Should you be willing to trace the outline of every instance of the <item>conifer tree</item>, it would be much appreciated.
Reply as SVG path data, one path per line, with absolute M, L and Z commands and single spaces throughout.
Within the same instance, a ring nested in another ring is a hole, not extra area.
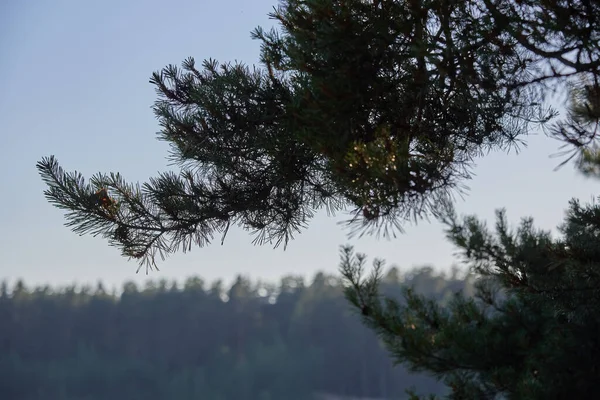
M 434 300 L 415 294 L 409 287 L 404 290 L 405 306 L 398 299 L 381 296 L 379 291 L 380 273 L 383 263 L 378 259 L 371 275 L 364 278 L 365 257 L 349 248 L 343 248 L 341 269 L 348 285 L 346 293 L 351 302 L 360 312 L 365 323 L 376 331 L 384 341 L 395 362 L 404 364 L 414 371 L 425 371 L 443 380 L 454 392 L 447 398 L 458 399 L 532 399 L 594 398 L 599 392 L 597 384 L 600 378 L 600 338 L 597 333 L 600 326 L 600 249 L 599 243 L 600 221 L 600 206 L 593 204 L 584 206 L 572 200 L 559 238 L 553 238 L 549 232 L 536 230 L 531 219 L 524 219 L 517 229 L 510 229 L 504 210 L 498 211 L 495 233 L 491 233 L 482 221 L 471 215 L 460 219 L 450 211 L 446 220 L 448 236 L 461 251 L 477 280 L 475 297 L 467 297 L 458 292 L 447 307 L 440 307 Z
M 596 20 L 592 11 L 578 9 L 566 35 L 550 26 L 570 50 L 579 49 L 582 56 L 573 64 L 558 50 L 547 49 L 556 39 L 546 42 L 542 33 L 529 34 L 537 29 L 534 2 L 431 0 L 285 0 L 269 15 L 279 22 L 279 29 L 267 32 L 257 27 L 252 36 L 261 42 L 261 67 L 205 61 L 200 69 L 191 57 L 179 68 L 173 65 L 153 74 L 151 81 L 160 96 L 153 108 L 162 128 L 159 137 L 172 145 L 172 159 L 181 165 L 180 173 L 163 173 L 143 184 L 129 184 L 117 173 L 97 173 L 87 183 L 79 172 L 66 173 L 53 156 L 42 159 L 37 166 L 48 187 L 45 193 L 50 202 L 67 211 L 67 224 L 79 233 L 101 234 L 126 255 L 152 266 L 156 256 L 207 244 L 219 233 L 224 237 L 232 223 L 256 233 L 255 243 L 286 244 L 293 234 L 306 226 L 317 209 L 350 210 L 350 232 L 392 235 L 401 230 L 403 221 L 437 213 L 440 207 L 469 177 L 474 158 L 489 150 L 507 150 L 539 123 L 547 123 L 555 113 L 543 106 L 548 83 L 567 79 L 574 71 L 584 75 L 598 66 L 585 60 L 597 56 L 597 46 L 591 44 L 597 31 L 577 33 L 571 25 L 588 25 Z M 561 12 L 562 3 L 550 2 L 545 7 Z
M 376 259 L 371 276 L 364 277 L 365 256 L 354 252 L 350 247 L 343 247 L 341 269 L 348 285 L 345 295 L 361 313 L 364 322 L 378 333 L 396 362 L 405 364 L 414 371 L 426 371 L 441 379 L 451 387 L 450 399 L 539 399 L 596 398 L 600 392 L 596 385 L 600 378 L 600 340 L 598 334 L 600 323 L 600 217 L 600 206 L 596 203 L 585 205 L 574 199 L 570 204 L 558 238 L 553 238 L 550 233 L 534 229 L 532 218 L 525 218 L 516 229 L 510 229 L 504 210 L 498 210 L 495 232 L 491 233 L 483 222 L 472 216 L 458 218 L 451 204 L 447 203 L 441 218 L 447 228 L 447 236 L 461 252 L 472 273 L 477 277 L 476 295 L 469 298 L 458 292 L 448 307 L 444 307 L 408 288 L 404 290 L 405 306 L 397 299 L 381 296 L 379 287 L 383 262 Z M 551 134 L 562 139 L 571 147 L 564 154 L 571 154 L 562 164 L 575 157 L 581 173 L 596 179 L 600 178 L 600 152 L 595 142 L 600 122 L 600 87 L 597 72 L 586 71 L 568 84 L 569 94 L 566 119 L 552 124 L 549 129 Z M 591 61 L 597 64 L 597 55 Z M 413 400 L 420 397 L 413 393 Z
M 451 386 L 453 399 L 485 399 L 503 395 L 514 399 L 590 398 L 598 381 L 599 338 L 598 239 L 600 208 L 572 201 L 559 239 L 535 229 L 529 218 L 510 231 L 504 212 L 500 210 L 494 236 L 475 217 L 457 218 L 451 206 L 452 193 L 469 177 L 474 158 L 486 151 L 508 149 L 540 124 L 551 135 L 564 141 L 583 172 L 597 176 L 600 154 L 597 148 L 600 60 L 600 2 L 591 0 L 285 0 L 269 15 L 281 24 L 269 33 L 258 27 L 252 36 L 262 42 L 260 67 L 205 61 L 199 69 L 191 57 L 179 68 L 172 65 L 151 76 L 159 97 L 153 108 L 162 128 L 160 138 L 172 144 L 172 158 L 181 165 L 181 173 L 164 173 L 142 185 L 126 183 L 119 174 L 96 174 L 87 183 L 79 173 L 66 173 L 53 156 L 42 159 L 37 166 L 48 187 L 45 193 L 50 202 L 67 211 L 67 224 L 80 233 L 101 234 L 126 255 L 150 267 L 157 256 L 204 245 L 236 224 L 256 233 L 256 243 L 286 244 L 293 234 L 306 226 L 317 209 L 352 210 L 352 232 L 394 234 L 406 219 L 432 214 L 446 222 L 449 238 L 457 245 L 480 278 L 476 298 L 466 298 L 459 294 L 447 309 L 408 290 L 404 308 L 392 299 L 381 299 L 378 290 L 380 261 L 369 278 L 363 278 L 365 258 L 344 248 L 341 267 L 348 284 L 347 294 L 369 325 L 381 335 L 396 361 L 436 374 Z M 564 88 L 571 94 L 569 113 L 562 119 L 544 105 L 546 97 Z

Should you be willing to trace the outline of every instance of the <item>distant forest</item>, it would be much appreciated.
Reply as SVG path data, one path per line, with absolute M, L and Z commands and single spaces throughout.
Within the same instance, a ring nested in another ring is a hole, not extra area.
M 143 289 L 126 282 L 121 294 L 109 293 L 103 287 L 29 288 L 21 280 L 12 287 L 2 283 L 0 300 L 0 399 L 9 400 L 188 400 L 306 400 L 320 398 L 364 398 L 405 399 L 405 389 L 413 387 L 420 393 L 446 393 L 446 387 L 431 377 L 410 373 L 402 366 L 393 366 L 389 356 L 375 335 L 362 325 L 360 318 L 344 297 L 340 278 L 318 273 L 310 283 L 299 277 L 285 277 L 277 284 L 267 284 L 240 277 L 227 289 L 220 281 L 208 285 L 200 278 L 190 278 L 183 284 L 148 281 Z M 382 291 L 400 298 L 402 285 L 412 286 L 417 291 L 445 303 L 458 291 L 473 293 L 472 281 L 454 273 L 450 276 L 435 274 L 432 268 L 424 267 L 402 274 L 395 268 L 390 269 L 383 280 Z

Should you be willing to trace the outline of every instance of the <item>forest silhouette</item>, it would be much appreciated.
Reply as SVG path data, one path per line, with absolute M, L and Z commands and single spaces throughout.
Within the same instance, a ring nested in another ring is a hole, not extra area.
M 166 399 L 262 400 L 275 399 L 302 400 L 322 398 L 371 398 L 404 399 L 406 389 L 413 387 L 422 393 L 446 393 L 446 386 L 425 375 L 409 373 L 403 366 L 393 366 L 387 353 L 373 332 L 364 326 L 345 298 L 341 277 L 319 273 L 309 283 L 301 276 L 286 276 L 277 284 L 253 281 L 240 275 L 229 288 L 219 281 L 208 284 L 198 277 L 189 278 L 182 284 L 149 280 L 142 289 L 131 282 L 124 284 L 121 293 L 109 292 L 99 282 L 96 288 L 85 286 L 29 288 L 20 280 L 10 289 L 6 282 L 1 285 L 0 312 L 3 327 L 0 333 L 0 399 L 82 399 L 93 400 L 116 399 Z M 400 298 L 402 287 L 414 287 L 416 291 L 445 303 L 458 292 L 473 293 L 473 279 L 458 275 L 456 268 L 451 275 L 437 274 L 431 267 L 421 267 L 402 273 L 395 267 L 387 271 L 382 284 L 382 293 Z

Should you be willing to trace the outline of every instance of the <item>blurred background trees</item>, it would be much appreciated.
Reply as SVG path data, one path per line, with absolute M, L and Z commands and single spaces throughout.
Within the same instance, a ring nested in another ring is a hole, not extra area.
M 10 400 L 55 399 L 244 399 L 248 400 L 285 399 L 307 400 L 318 394 L 396 399 L 405 399 L 405 389 L 414 386 L 424 392 L 444 393 L 445 386 L 424 375 L 410 374 L 402 367 L 394 368 L 387 353 L 373 333 L 361 323 L 344 297 L 340 277 L 318 273 L 310 283 L 301 277 L 287 276 L 277 284 L 255 282 L 240 276 L 229 288 L 218 282 L 208 284 L 198 277 L 190 278 L 182 285 L 160 281 L 150 281 L 142 288 L 126 282 L 119 294 L 111 293 L 99 283 L 96 287 L 30 288 L 18 281 L 10 290 L 4 282 L 0 299 L 0 398 Z M 443 303 L 457 290 L 472 290 L 472 282 L 457 277 L 436 275 L 431 268 L 421 268 L 401 273 L 395 268 L 388 271 L 381 286 L 390 296 L 399 296 L 402 285 L 415 285 L 421 293 L 433 296 Z

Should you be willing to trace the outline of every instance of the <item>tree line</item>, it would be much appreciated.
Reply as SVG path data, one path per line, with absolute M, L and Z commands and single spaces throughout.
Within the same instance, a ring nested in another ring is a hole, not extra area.
M 109 293 L 100 282 L 96 288 L 85 286 L 28 288 L 21 280 L 9 290 L 6 281 L 2 286 L 0 301 L 0 317 L 3 321 L 0 333 L 0 398 L 25 400 L 42 399 L 224 399 L 256 400 L 279 399 L 312 399 L 318 394 L 391 399 L 404 398 L 406 389 L 414 387 L 419 391 L 445 393 L 444 385 L 423 374 L 411 374 L 401 366 L 394 367 L 382 345 L 373 332 L 363 326 L 345 299 L 341 277 L 318 273 L 310 283 L 300 276 L 286 276 L 277 284 L 254 282 L 241 276 L 228 288 L 219 281 L 209 284 L 197 277 L 189 278 L 182 285 L 164 280 L 147 282 L 142 289 L 132 282 L 124 284 L 121 294 Z M 413 286 L 421 293 L 434 297 L 442 304 L 446 303 L 459 291 L 472 291 L 472 282 L 456 275 L 446 276 L 434 273 L 432 268 L 424 267 L 401 274 L 397 268 L 390 269 L 384 277 L 384 290 L 391 296 L 398 296 L 403 286 Z

